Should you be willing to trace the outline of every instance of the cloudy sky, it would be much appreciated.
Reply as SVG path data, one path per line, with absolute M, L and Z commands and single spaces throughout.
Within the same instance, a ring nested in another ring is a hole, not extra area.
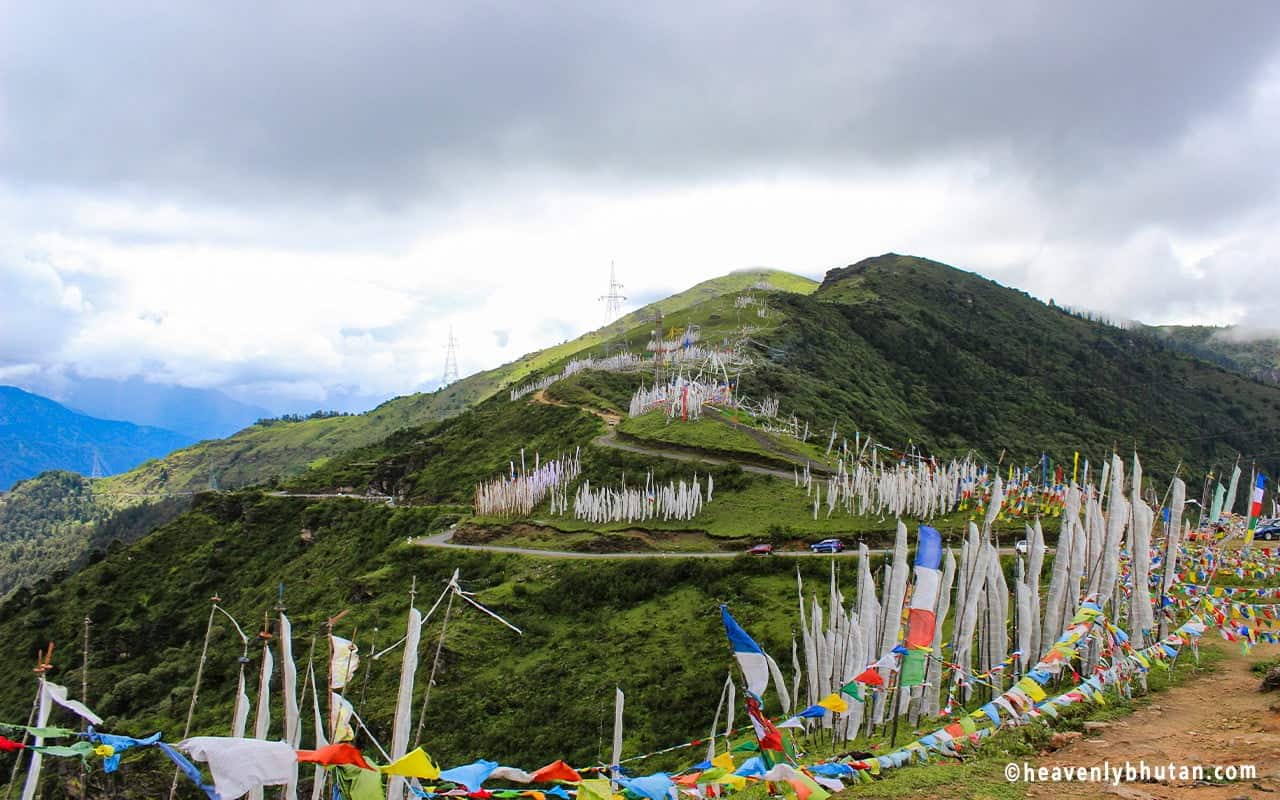
M 1155 323 L 1232 323 L 1275 328 L 1280 284 L 1280 9 L 1269 3 L 1234 4 L 1228 12 L 1195 2 L 773 3 L 249 3 L 0 3 L 0 383 L 46 386 L 69 374 L 219 388 L 277 411 L 363 403 L 438 383 L 451 325 L 466 374 L 597 327 L 611 259 L 634 304 L 737 268 L 767 265 L 811 275 L 887 250 L 929 256 L 1061 302 Z

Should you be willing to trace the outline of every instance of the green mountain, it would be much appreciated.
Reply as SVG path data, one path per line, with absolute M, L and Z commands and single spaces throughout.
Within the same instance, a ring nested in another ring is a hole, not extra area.
M 759 428 L 743 415 L 709 411 L 699 422 L 663 424 L 648 416 L 620 421 L 632 393 L 650 374 L 583 371 L 514 401 L 497 388 L 555 375 L 574 357 L 641 349 L 653 324 L 642 314 L 578 341 L 528 357 L 461 412 L 315 457 L 311 468 L 286 475 L 276 486 L 301 496 L 346 487 L 394 495 L 398 504 L 271 494 L 261 488 L 197 495 L 192 508 L 131 545 L 110 543 L 76 574 L 17 590 L 0 608 L 0 667 L 19 677 L 48 640 L 56 641 L 53 680 L 78 686 L 83 619 L 90 619 L 90 704 L 107 718 L 105 729 L 137 734 L 181 730 L 212 594 L 252 632 L 277 602 L 280 583 L 294 623 L 294 652 L 303 658 L 326 619 L 347 608 L 337 633 L 354 636 L 366 653 L 400 638 L 411 580 L 417 578 L 419 608 L 428 608 L 455 567 L 477 599 L 525 630 L 519 637 L 470 608 L 456 604 L 438 666 L 423 740 L 428 751 L 449 765 L 482 757 L 530 768 L 562 756 L 580 765 L 602 761 L 614 686 L 628 692 L 627 755 L 645 752 L 705 735 L 730 658 L 715 608 L 724 601 L 767 650 L 785 655 L 794 623 L 795 569 L 808 581 L 826 581 L 828 564 L 817 560 L 672 558 L 590 561 L 421 547 L 416 538 L 455 528 L 456 537 L 561 549 L 741 549 L 767 536 L 777 541 L 884 531 L 893 520 L 812 519 L 810 499 L 787 476 L 807 461 L 821 468 L 829 429 L 948 456 L 974 451 L 994 462 L 1033 464 L 1045 453 L 1058 462 L 1138 448 L 1154 485 L 1181 467 L 1191 479 L 1236 453 L 1280 453 L 1270 420 L 1280 408 L 1280 388 L 1265 386 L 1171 348 L 1156 337 L 1083 320 L 978 276 L 926 260 L 889 254 L 832 271 L 812 294 L 759 293 L 768 313 L 743 313 L 737 288 L 667 309 L 664 326 L 700 325 L 704 343 L 733 337 L 754 362 L 737 377 L 738 396 L 778 398 L 782 410 L 822 432 L 808 442 Z M 545 502 L 521 520 L 474 519 L 468 506 L 477 481 L 507 473 L 509 462 L 573 452 L 580 447 L 584 478 L 596 485 L 714 475 L 716 500 L 691 522 L 593 526 L 550 514 Z M 228 729 L 240 644 L 229 624 L 217 618 L 193 731 L 218 734 Z M 387 741 L 399 659 L 366 660 L 368 683 L 349 691 L 374 737 Z M 138 798 L 160 795 L 172 772 L 151 754 L 127 759 L 128 791 Z M 21 720 L 29 709 L 34 683 L 16 680 L 0 685 L 0 719 Z M 644 762 L 657 770 L 700 758 L 695 749 Z M 433 665 L 439 616 L 427 628 L 422 669 Z M 49 785 L 65 785 L 72 768 L 64 764 Z M 961 515 L 941 521 L 945 533 L 964 524 Z
M 8 490 L 15 482 L 51 470 L 69 470 L 84 473 L 122 471 L 144 461 L 170 452 L 191 442 L 190 437 L 167 430 L 96 418 L 73 411 L 51 400 L 11 386 L 0 386 L 0 491 Z
M 1159 337 L 1087 321 L 982 277 L 923 259 L 888 254 L 828 273 L 822 287 L 809 298 L 781 297 L 777 305 L 793 321 L 769 341 L 776 355 L 760 377 L 800 414 L 826 422 L 847 420 L 889 442 L 912 441 L 935 453 L 953 455 L 974 448 L 994 462 L 1004 450 L 1007 463 L 1036 463 L 1042 452 L 1060 463 L 1077 451 L 1097 462 L 1115 449 L 1124 455 L 1136 447 L 1147 463 L 1169 474 L 1179 462 L 1202 469 L 1256 453 L 1262 469 L 1280 468 L 1280 431 L 1271 421 L 1280 409 L 1280 391 L 1168 347 Z
M 173 493 L 205 490 L 214 482 L 218 487 L 231 488 L 259 484 L 272 478 L 296 475 L 336 454 L 380 440 L 395 431 L 449 417 L 553 364 L 648 324 L 658 310 L 670 315 L 716 296 L 737 292 L 764 281 L 782 291 L 803 293 L 815 290 L 817 284 L 809 279 L 774 270 L 744 270 L 707 281 L 631 313 L 605 327 L 565 343 L 528 354 L 508 364 L 470 376 L 435 392 L 395 398 L 364 414 L 254 425 L 227 438 L 198 443 L 114 478 L 103 490 L 120 493 Z
M 1168 347 L 1156 337 L 1085 320 L 974 274 L 926 260 L 889 254 L 829 272 L 820 288 L 810 295 L 776 294 L 770 300 L 775 313 L 750 336 L 755 363 L 739 380 L 739 395 L 780 397 L 783 412 L 796 414 L 824 437 L 833 425 L 849 440 L 858 432 L 898 446 L 910 442 L 939 457 L 959 457 L 971 451 L 992 463 L 1038 464 L 1043 453 L 1057 463 L 1071 462 L 1075 451 L 1098 464 L 1112 452 L 1138 450 L 1153 474 L 1171 475 L 1179 463 L 1202 471 L 1235 459 L 1237 453 L 1255 455 L 1264 471 L 1280 467 L 1280 430 L 1266 421 L 1280 410 L 1280 391 Z M 348 453 L 294 480 L 292 486 L 312 492 L 343 485 L 401 495 L 422 502 L 466 502 L 477 480 L 503 470 L 523 431 L 531 454 L 588 445 L 606 429 L 595 412 L 624 413 L 631 393 L 644 377 L 587 372 L 552 385 L 546 395 L 557 407 L 496 397 L 441 425 L 412 431 Z M 783 468 L 823 459 L 823 448 L 732 426 L 713 414 L 696 424 L 673 426 L 631 419 L 618 426 L 619 436 L 660 448 L 680 447 L 732 455 L 741 461 Z M 735 326 L 732 296 L 721 296 L 669 316 L 672 325 L 701 324 L 706 338 L 714 339 Z M 620 456 L 597 447 L 585 456 L 588 471 L 598 461 L 609 463 L 595 479 L 606 477 Z M 608 351 L 643 339 L 635 329 L 601 345 Z M 450 461 L 447 454 L 467 451 L 466 464 Z M 577 352 L 547 367 L 552 373 Z
M 203 441 L 104 480 L 78 485 L 79 502 L 74 506 L 49 500 L 68 491 L 68 477 L 50 472 L 32 479 L 6 504 L 0 500 L 0 597 L 21 581 L 38 579 L 83 562 L 94 548 L 116 539 L 127 543 L 167 520 L 185 505 L 175 499 L 212 488 L 228 489 L 288 479 L 324 464 L 327 458 L 380 442 L 394 432 L 448 418 L 570 356 L 652 325 L 657 312 L 673 315 L 713 298 L 730 295 L 764 283 L 780 291 L 803 293 L 817 289 L 816 281 L 774 270 L 741 270 L 700 283 L 692 288 L 646 306 L 597 331 L 466 378 L 436 392 L 396 398 L 363 415 L 312 418 L 299 421 L 272 420 L 253 425 L 225 439 Z
M 1146 329 L 1168 342 L 1170 346 L 1267 383 L 1280 384 L 1280 337 L 1273 333 L 1251 333 L 1232 326 L 1221 327 L 1205 326 L 1152 326 Z

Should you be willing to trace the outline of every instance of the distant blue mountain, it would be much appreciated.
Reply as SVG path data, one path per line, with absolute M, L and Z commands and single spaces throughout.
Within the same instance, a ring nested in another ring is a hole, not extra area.
M 149 459 L 159 457 L 194 442 L 194 437 L 159 428 L 138 426 L 130 423 L 104 420 L 77 413 L 51 400 L 11 386 L 0 386 L 0 491 L 7 491 L 14 482 L 50 470 L 66 470 L 91 475 L 96 464 L 103 475 L 126 471 Z
M 179 386 L 150 383 L 140 379 L 112 380 L 76 377 L 56 395 L 68 407 L 85 414 L 103 419 L 128 421 L 140 425 L 153 426 L 188 435 L 198 440 L 224 438 L 254 423 L 259 419 L 276 416 L 266 409 L 240 402 L 215 389 L 198 389 Z

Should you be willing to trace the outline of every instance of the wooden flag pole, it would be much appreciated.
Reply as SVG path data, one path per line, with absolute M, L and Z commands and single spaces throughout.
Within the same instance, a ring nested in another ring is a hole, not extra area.
M 201 652 L 185 722 L 182 736 L 182 740 L 187 739 L 189 735 L 206 661 L 213 623 L 220 598 L 216 594 L 211 600 L 212 604 L 206 628 Z M 168 796 L 170 800 L 175 799 L 182 769 L 176 767 Z M 82 699 L 87 696 L 87 676 L 82 689 Z M 86 647 L 86 665 L 87 663 L 87 645 Z

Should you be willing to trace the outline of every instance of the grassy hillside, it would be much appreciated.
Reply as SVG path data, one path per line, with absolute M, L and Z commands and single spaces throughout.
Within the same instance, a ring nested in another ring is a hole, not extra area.
M 803 459 L 821 461 L 831 424 L 852 440 L 855 429 L 897 446 L 910 442 L 940 456 L 961 456 L 973 449 L 990 462 L 1032 464 L 1044 453 L 1058 463 L 1069 462 L 1076 451 L 1098 463 L 1113 450 L 1138 450 L 1153 478 L 1170 475 L 1177 464 L 1198 472 L 1253 453 L 1264 471 L 1280 466 L 1280 428 L 1272 421 L 1280 406 L 1280 392 L 1171 349 L 1144 335 L 1084 320 L 975 275 L 921 259 L 889 255 L 829 273 L 821 289 L 810 296 L 773 295 L 778 312 L 753 335 L 755 364 L 740 376 L 740 393 L 779 396 L 783 411 L 811 421 L 815 436 L 807 444 L 734 426 L 715 411 L 698 423 L 666 424 L 658 415 L 624 420 L 618 427 L 618 440 L 704 452 L 782 468 Z M 367 487 L 422 502 L 465 502 L 477 479 L 502 473 L 521 446 L 547 455 L 587 446 L 586 462 L 593 480 L 618 481 L 622 455 L 591 444 L 606 428 L 593 411 L 622 412 L 632 391 L 649 376 L 584 373 L 552 385 L 543 403 L 494 397 L 460 417 L 352 451 L 295 480 L 297 488 Z M 730 327 L 731 298 L 718 297 L 672 316 L 717 335 L 717 326 Z M 606 347 L 643 341 L 638 330 L 619 334 Z M 664 475 L 689 464 L 653 467 Z
M 731 658 L 715 608 L 726 601 L 763 644 L 780 655 L 789 647 L 796 564 L 757 559 L 618 562 L 573 562 L 427 550 L 405 544 L 405 537 L 437 529 L 452 517 L 436 508 L 393 509 L 350 501 L 316 503 L 247 493 L 201 496 L 192 512 L 39 595 L 24 590 L 0 608 L 0 633 L 14 644 L 0 653 L 0 666 L 16 679 L 0 685 L 0 720 L 24 719 L 35 682 L 15 677 L 29 674 L 32 653 L 50 639 L 56 642 L 52 679 L 77 686 L 82 616 L 92 619 L 89 704 L 107 719 L 103 729 L 129 732 L 180 731 L 212 593 L 252 633 L 274 603 L 282 579 L 300 660 L 326 617 L 350 608 L 337 633 L 354 636 L 367 653 L 374 639 L 384 647 L 402 635 L 410 580 L 417 576 L 420 608 L 428 608 L 455 567 L 477 598 L 525 630 L 521 638 L 468 609 L 455 607 L 430 707 L 424 746 L 441 761 L 453 764 L 484 757 L 533 768 L 561 756 L 583 765 L 605 758 L 598 729 L 611 718 L 614 685 L 628 692 L 626 754 L 642 753 L 705 734 Z M 194 731 L 218 735 L 228 728 L 240 645 L 229 625 L 217 621 Z M 370 677 L 347 692 L 378 739 L 388 740 L 399 655 L 366 662 Z M 169 765 L 152 754 L 124 765 L 130 797 L 158 797 L 172 774 Z M 439 631 L 438 617 L 426 629 L 419 698 Z M 827 564 L 817 561 L 800 565 L 809 580 L 825 580 Z M 644 764 L 655 769 L 691 760 L 685 752 Z M 304 528 L 312 533 L 309 544 L 298 535 Z
M 1235 460 L 1236 453 L 1256 454 L 1260 467 L 1273 473 L 1280 464 L 1280 428 L 1274 421 L 1280 409 L 1280 391 L 1174 350 L 1147 335 L 1083 320 L 977 275 L 923 259 L 889 254 L 830 272 L 817 292 L 808 297 L 782 296 L 777 303 L 790 322 L 766 338 L 772 356 L 756 379 L 783 398 L 783 407 L 815 421 L 821 430 L 833 423 L 868 431 L 891 444 L 911 441 L 939 454 L 959 455 L 973 447 L 993 462 L 1005 451 L 1006 463 L 1035 463 L 1043 451 L 1060 463 L 1077 450 L 1096 461 L 1115 448 L 1126 453 L 1136 447 L 1146 462 L 1168 475 L 1180 461 L 1201 470 Z
M 296 475 L 338 453 L 378 441 L 397 430 L 446 418 L 508 386 L 519 384 L 529 376 L 626 333 L 649 324 L 656 309 L 670 316 L 717 296 L 735 293 L 764 280 L 781 291 L 807 293 L 818 288 L 812 280 L 776 270 L 744 270 L 702 282 L 687 290 L 641 308 L 607 326 L 570 341 L 526 355 L 500 367 L 475 374 L 436 392 L 394 398 L 366 414 L 253 426 L 225 439 L 203 442 L 144 465 L 109 482 L 103 490 L 122 493 L 198 491 L 208 489 L 212 478 L 220 487 L 229 488 L 258 484 L 273 478 Z
M 285 481 L 314 468 L 326 487 L 345 485 L 343 479 L 366 486 L 381 479 L 366 472 L 347 476 L 341 464 L 326 469 L 327 460 L 341 453 L 386 453 L 415 438 L 417 428 L 447 418 L 514 385 L 621 336 L 640 336 L 658 308 L 682 326 L 682 312 L 720 297 L 728 298 L 763 281 L 778 289 L 803 293 L 815 290 L 815 281 L 775 270 L 747 270 L 712 279 L 632 313 L 598 331 L 471 376 L 436 392 L 398 397 L 365 414 L 253 425 L 228 438 L 202 442 L 143 464 L 124 474 L 94 482 L 73 513 L 61 500 L 42 508 L 35 498 L 55 498 L 67 490 L 65 479 L 51 473 L 33 478 L 6 511 L 0 508 L 0 559 L 11 559 L 0 565 L 0 597 L 19 580 L 35 579 L 83 562 L 93 548 L 106 546 L 113 538 L 128 542 L 147 531 L 149 523 L 170 518 L 180 504 L 166 497 L 215 488 L 226 489 Z M 131 513 L 113 524 L 103 524 L 115 513 L 140 505 L 150 509 Z M 489 473 L 465 469 L 456 473 L 472 483 Z M 731 308 L 732 299 L 722 299 L 716 307 Z M 550 453 L 557 445 L 548 439 L 545 449 Z M 512 455 L 503 449 L 497 463 Z M 94 539 L 93 525 L 103 529 Z M 6 535 L 6 525 L 18 532 Z

